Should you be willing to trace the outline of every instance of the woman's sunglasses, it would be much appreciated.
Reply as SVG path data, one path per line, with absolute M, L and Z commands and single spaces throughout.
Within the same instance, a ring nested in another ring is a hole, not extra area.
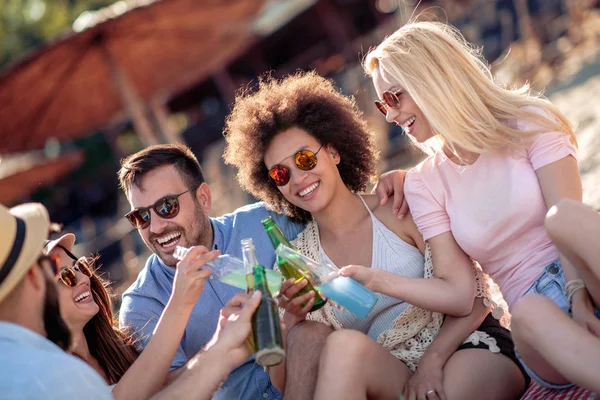
M 159 217 L 166 219 L 171 219 L 177 216 L 180 210 L 180 207 L 178 198 L 182 195 L 198 188 L 196 187 L 185 191 L 176 195 L 165 196 L 157 201 L 150 207 L 144 207 L 135 209 L 126 214 L 125 216 L 134 228 L 139 230 L 146 229 L 150 224 L 151 213 L 150 211 L 152 208 Z
M 57 272 L 57 276 L 62 283 L 69 287 L 75 287 L 77 284 L 77 277 L 76 272 L 80 272 L 86 276 L 91 278 L 93 274 L 93 270 L 87 257 L 82 257 L 78 258 L 70 251 L 62 245 L 58 244 L 57 246 L 63 250 L 67 255 L 67 256 L 73 260 L 73 266 L 69 267 L 65 267 L 61 269 Z
M 374 101 L 375 105 L 380 112 L 385 116 L 387 115 L 388 108 L 398 108 L 400 103 L 400 97 L 403 93 L 402 89 L 395 92 L 385 91 L 382 95 L 382 100 L 384 101 L 376 100 Z
M 317 155 L 323 146 L 323 144 L 316 152 L 306 149 L 299 151 L 293 155 L 295 164 L 300 170 L 309 171 L 315 168 L 317 164 Z M 278 186 L 284 186 L 291 180 L 291 173 L 290 169 L 282 165 L 278 164 L 270 168 L 268 174 L 273 183 Z
M 92 277 L 93 273 L 92 269 L 86 257 L 81 257 L 70 267 L 65 267 L 61 269 L 58 275 L 59 280 L 64 284 L 69 287 L 74 287 L 78 284 L 77 276 L 76 272 L 79 272 L 86 276 L 90 278 Z

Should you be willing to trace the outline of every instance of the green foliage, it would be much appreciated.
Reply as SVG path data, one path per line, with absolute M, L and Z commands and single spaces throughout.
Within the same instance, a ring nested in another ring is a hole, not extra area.
M 8 63 L 29 50 L 35 49 L 45 42 L 71 27 L 74 20 L 85 10 L 96 10 L 111 4 L 115 0 L 0 0 L 0 68 L 5 67 Z

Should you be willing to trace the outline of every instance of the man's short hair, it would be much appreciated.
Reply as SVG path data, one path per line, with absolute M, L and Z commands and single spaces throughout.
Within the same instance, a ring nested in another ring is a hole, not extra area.
M 157 168 L 169 165 L 173 165 L 179 173 L 188 188 L 192 189 L 201 185 L 204 181 L 202 170 L 198 160 L 189 147 L 180 143 L 174 144 L 163 144 L 150 146 L 121 160 L 121 167 L 118 173 L 119 181 L 119 185 L 123 190 L 129 200 L 132 186 L 138 187 L 145 174 Z

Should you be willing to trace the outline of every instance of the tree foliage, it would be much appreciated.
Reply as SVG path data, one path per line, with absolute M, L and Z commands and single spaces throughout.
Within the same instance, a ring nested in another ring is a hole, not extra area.
M 69 29 L 74 20 L 85 10 L 96 10 L 111 4 L 115 0 L 0 0 L 0 68 L 5 67 L 8 63 L 17 58 L 27 51 L 34 49 L 64 31 Z

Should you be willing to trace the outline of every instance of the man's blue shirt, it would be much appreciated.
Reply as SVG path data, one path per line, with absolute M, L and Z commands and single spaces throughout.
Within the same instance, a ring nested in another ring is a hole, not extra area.
M 0 400 L 37 400 L 41 399 L 56 400 L 82 399 L 99 400 L 105 400 L 114 399 L 108 386 L 98 373 L 86 363 L 79 359 L 70 355 L 46 338 L 22 326 L 0 320 Z
M 123 294 L 120 316 L 120 325 L 132 327 L 142 345 L 146 345 L 171 295 L 175 272 L 174 268 L 164 265 L 154 253 L 149 258 L 137 279 Z M 273 248 L 260 221 L 271 214 L 286 236 L 291 240 L 303 230 L 303 225 L 293 222 L 287 217 L 268 211 L 263 203 L 256 203 L 238 209 L 234 212 L 218 218 L 211 218 L 214 234 L 214 248 L 224 253 L 242 258 L 240 241 L 245 238 L 253 238 L 259 262 L 267 268 L 272 268 L 275 258 Z M 208 279 L 200 298 L 193 310 L 178 350 L 172 365 L 172 369 L 181 367 L 209 341 L 216 329 L 220 310 L 233 296 L 242 290 L 213 279 Z M 281 394 L 272 386 L 267 372 L 251 359 L 234 370 L 213 399 L 281 399 Z

